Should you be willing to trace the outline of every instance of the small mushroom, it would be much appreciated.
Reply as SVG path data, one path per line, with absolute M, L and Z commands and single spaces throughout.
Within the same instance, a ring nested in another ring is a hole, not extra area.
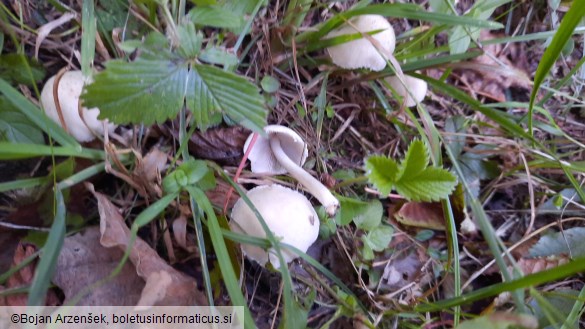
M 339 28 L 328 33 L 326 39 L 348 34 L 351 35 L 359 32 L 366 33 L 381 30 L 381 31 L 370 36 L 377 41 L 382 49 L 378 49 L 368 38 L 361 38 L 327 48 L 328 52 L 332 59 L 333 63 L 343 68 L 350 69 L 366 68 L 376 71 L 381 71 L 386 67 L 387 61 L 386 54 L 393 54 L 395 47 L 395 34 L 392 27 L 385 17 L 378 15 L 362 15 L 353 18 Z
M 58 86 L 58 100 L 63 118 L 61 118 L 57 109 L 56 100 L 53 93 L 54 85 L 57 76 L 51 77 L 45 84 L 41 93 L 41 103 L 46 114 L 54 121 L 60 125 L 79 142 L 87 142 L 93 140 L 96 134 L 103 135 L 104 133 L 103 121 L 97 119 L 100 110 L 96 108 L 88 109 L 84 107 L 81 112 L 84 118 L 80 118 L 80 111 L 78 110 L 79 98 L 82 92 L 84 81 L 81 71 L 68 71 L 61 76 Z M 107 124 L 108 131 L 113 132 L 115 125 L 111 124 Z
M 299 135 L 289 128 L 277 125 L 268 125 L 264 129 L 269 138 L 259 137 L 249 154 L 252 172 L 269 174 L 274 175 L 287 173 L 294 178 L 325 207 L 326 211 L 330 216 L 334 216 L 339 206 L 339 202 L 327 188 L 302 168 L 308 153 L 306 145 L 302 138 Z M 249 146 L 253 135 L 250 135 L 247 140 L 244 146 L 244 152 L 246 152 Z
M 295 247 L 304 252 L 314 243 L 318 236 L 320 223 L 317 215 L 307 198 L 300 193 L 280 185 L 276 185 L 260 186 L 248 191 L 246 195 L 260 214 L 275 237 L 285 243 Z M 254 213 L 241 197 L 232 208 L 230 226 L 233 231 L 255 237 L 265 238 L 266 234 L 260 222 Z M 271 249 L 267 251 L 259 247 L 247 244 L 242 244 L 243 253 L 249 258 L 264 266 L 269 260 L 275 268 L 280 268 L 280 263 L 276 253 Z M 282 248 L 282 255 L 288 264 L 298 256 L 293 252 Z
M 397 76 L 386 77 L 385 81 L 396 91 L 396 93 L 405 98 L 405 105 L 408 107 L 416 106 L 416 104 L 422 101 L 426 95 L 427 89 L 427 82 L 423 80 L 411 76 L 405 75 L 404 78 L 405 85 L 404 86 Z

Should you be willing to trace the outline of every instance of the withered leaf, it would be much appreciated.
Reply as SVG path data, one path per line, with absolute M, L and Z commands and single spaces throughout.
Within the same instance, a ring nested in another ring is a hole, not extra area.
M 135 266 L 137 274 L 144 279 L 148 281 L 154 273 L 159 273 L 159 275 L 167 275 L 172 279 L 170 283 L 164 287 L 164 291 L 155 290 L 159 293 L 158 300 L 148 299 L 146 295 L 151 293 L 152 287 L 145 287 L 142 293 L 145 299 L 150 301 L 155 305 L 163 306 L 182 305 L 207 305 L 207 301 L 204 294 L 200 292 L 194 279 L 178 271 L 171 266 L 157 254 L 158 253 L 144 241 L 138 237 L 132 246 L 129 258 Z M 106 247 L 116 247 L 122 250 L 126 250 L 131 237 L 131 233 L 119 211 L 108 199 L 105 195 L 94 191 L 92 184 L 85 184 L 94 195 L 98 201 L 98 209 L 100 217 L 101 244 Z
M 86 292 L 86 288 L 108 277 L 118 264 L 123 255 L 122 251 L 116 248 L 105 248 L 100 243 L 100 234 L 99 227 L 88 227 L 85 231 L 66 238 L 57 262 L 57 267 L 52 281 L 62 289 L 66 297 L 65 304 L 80 293 L 87 292 L 76 304 L 87 306 L 112 305 L 123 306 L 134 306 L 138 301 L 145 281 L 139 277 L 130 263 L 125 264 L 119 274 Z

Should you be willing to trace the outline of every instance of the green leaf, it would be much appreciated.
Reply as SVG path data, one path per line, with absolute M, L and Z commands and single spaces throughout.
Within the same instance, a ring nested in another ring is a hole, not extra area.
M 392 234 L 393 236 L 394 231 L 393 227 L 386 225 L 380 225 L 375 229 L 370 232 L 366 235 L 366 239 L 364 240 L 372 250 L 379 252 L 385 250 L 388 246 L 392 239 Z
M 82 150 L 79 144 L 72 136 L 68 134 L 57 124 L 45 115 L 42 110 L 36 106 L 21 93 L 1 78 L 0 80 L 0 91 L 6 98 L 12 104 L 33 123 L 62 145 L 67 146 L 71 146 L 78 151 Z
M 381 222 L 383 214 L 383 206 L 379 200 L 373 200 L 366 204 L 361 210 L 353 219 L 353 220 L 357 227 L 363 230 L 369 231 L 374 229 L 378 227 Z
M 457 183 L 457 180 L 455 176 L 446 170 L 441 168 L 430 167 L 415 175 L 403 177 L 395 183 L 395 187 L 398 193 L 409 200 L 416 201 L 436 201 L 447 198 L 454 189 Z
M 29 292 L 27 305 L 32 306 L 38 306 L 45 305 L 45 301 L 46 293 L 50 285 L 50 282 L 57 265 L 57 259 L 60 253 L 66 233 L 65 221 L 66 215 L 66 208 L 63 196 L 60 190 L 55 190 L 55 205 L 56 207 L 54 220 L 46 242 L 42 249 L 42 256 L 36 268 L 32 283 Z
M 274 93 L 280 89 L 280 84 L 279 80 L 271 76 L 267 75 L 262 78 L 261 82 L 261 86 L 264 91 L 268 93 Z
M 176 116 L 183 104 L 184 100 L 185 85 L 187 80 L 188 68 L 186 64 L 177 64 L 171 61 L 139 59 L 130 63 L 120 60 L 114 60 L 106 63 L 106 70 L 96 75 L 94 82 L 86 87 L 86 92 L 82 97 L 86 107 L 100 107 L 100 119 L 108 118 L 112 122 L 120 124 L 127 123 L 142 123 L 148 125 L 158 122 L 159 123 Z
M 397 180 L 406 179 L 410 179 L 410 177 L 414 177 L 421 173 L 428 165 L 430 159 L 428 149 L 424 143 L 420 140 L 413 140 L 409 146 L 406 154 L 404 160 L 400 164 L 399 168 L 399 172 L 397 176 Z
M 585 257 L 585 245 L 583 242 L 585 239 L 585 227 L 574 227 L 552 234 L 541 237 L 538 242 L 531 247 L 529 251 L 529 257 L 544 257 L 565 255 L 569 255 L 573 258 L 580 258 Z
M 371 156 L 366 159 L 365 168 L 366 166 L 366 174 L 370 183 L 374 185 L 381 195 L 385 197 L 391 192 L 399 170 L 398 165 L 395 161 L 384 156 Z
M 186 58 L 196 58 L 200 52 L 203 39 L 202 33 L 195 30 L 195 25 L 191 22 L 187 22 L 187 23 L 180 25 L 177 29 L 179 40 L 180 45 L 178 51 L 180 55 Z
M 574 0 L 571 5 L 568 11 L 565 15 L 551 43 L 542 56 L 535 74 L 533 87 L 530 99 L 528 118 L 529 134 L 533 137 L 533 117 L 534 103 L 540 87 L 548 73 L 565 46 L 566 42 L 572 35 L 575 28 L 585 15 L 585 0 Z
M 12 53 L 10 54 L 6 54 L 0 55 L 0 77 L 3 79 L 8 81 L 13 84 L 25 84 L 31 87 L 34 82 L 41 81 L 45 75 L 44 67 L 34 60 L 26 57 L 20 54 Z M 27 66 L 30 68 L 32 75 L 32 79 L 35 81 L 31 81 Z
M 17 143 L 44 144 L 44 138 L 41 131 L 37 129 L 29 119 L 22 113 L 15 108 L 4 96 L 0 96 L 0 141 L 7 141 Z
M 237 65 L 239 61 L 238 57 L 234 54 L 229 53 L 224 49 L 216 47 L 210 47 L 203 50 L 200 54 L 199 58 L 200 60 L 210 64 L 216 64 L 230 67 Z
M 224 8 L 217 6 L 203 6 L 199 7 L 196 7 L 191 10 L 188 15 L 192 22 L 198 25 L 208 26 L 220 28 L 236 28 L 240 27 L 243 23 L 242 15 L 241 17 L 232 12 Z
M 189 75 L 187 90 L 187 107 L 194 112 L 197 124 L 203 129 L 209 126 L 210 119 L 213 113 L 218 111 L 222 111 L 240 125 L 259 132 L 265 124 L 267 112 L 263 105 L 263 99 L 257 87 L 251 83 L 245 78 L 212 66 L 196 64 L 192 66 Z

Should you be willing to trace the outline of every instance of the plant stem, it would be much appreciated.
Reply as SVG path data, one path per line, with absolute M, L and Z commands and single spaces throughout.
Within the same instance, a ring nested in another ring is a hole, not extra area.
M 290 175 L 294 178 L 302 185 L 324 206 L 328 215 L 332 217 L 334 216 L 339 206 L 339 202 L 327 188 L 302 168 L 289 158 L 283 150 L 280 141 L 278 137 L 270 136 L 270 143 L 272 151 L 279 164 L 287 170 Z

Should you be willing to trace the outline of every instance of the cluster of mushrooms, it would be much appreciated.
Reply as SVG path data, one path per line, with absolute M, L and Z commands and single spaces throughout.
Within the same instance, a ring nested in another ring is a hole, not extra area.
M 272 175 L 287 174 L 294 178 L 323 205 L 329 216 L 334 216 L 339 206 L 339 200 L 318 180 L 305 171 L 302 166 L 306 160 L 308 153 L 306 144 L 298 134 L 289 128 L 277 125 L 269 125 L 264 128 L 267 137 L 259 137 L 252 146 L 253 134 L 249 136 L 244 146 L 244 153 L 251 147 L 248 158 L 251 163 L 251 172 Z M 255 187 L 246 193 L 247 197 L 262 216 L 268 227 L 281 242 L 291 245 L 304 252 L 309 248 L 318 237 L 320 224 L 319 218 L 310 202 L 304 195 L 296 191 L 278 184 Z M 233 231 L 256 237 L 266 237 L 265 232 L 258 219 L 244 199 L 240 198 L 232 209 L 230 225 Z M 269 260 L 275 269 L 280 267 L 280 261 L 272 249 L 267 251 L 259 247 L 243 244 L 242 248 L 244 255 L 264 266 Z M 284 259 L 287 263 L 297 258 L 296 254 L 283 247 L 282 252 Z
M 327 188 L 302 168 L 308 154 L 307 147 L 302 138 L 292 130 L 282 126 L 270 125 L 264 128 L 267 137 L 259 137 L 249 153 L 252 172 L 272 175 L 287 174 L 294 178 L 323 205 L 328 215 L 333 217 L 339 206 L 339 201 Z M 303 194 L 278 184 L 259 186 L 247 192 L 246 196 L 259 212 L 274 235 L 284 243 L 306 252 L 318 237 L 320 223 L 318 216 L 309 201 Z M 115 125 L 97 119 L 99 112 L 98 108 L 87 109 L 79 105 L 79 99 L 85 82 L 81 71 L 69 71 L 62 74 L 58 74 L 47 81 L 41 93 L 41 103 L 48 116 L 61 126 L 80 142 L 88 142 L 107 131 L 113 132 Z M 394 30 L 385 17 L 377 15 L 361 15 L 353 18 L 339 28 L 330 32 L 326 39 L 348 34 L 378 32 L 374 34 L 327 48 L 334 64 L 345 69 L 355 69 L 364 68 L 379 72 L 384 69 L 395 48 L 395 37 Z M 256 216 L 242 197 L 232 208 L 230 225 L 233 231 L 256 237 L 266 238 L 266 234 Z M 405 75 L 403 83 L 396 75 L 385 79 L 389 86 L 399 95 L 403 97 L 406 106 L 414 106 L 424 98 L 428 86 L 423 80 Z M 267 250 L 251 245 L 242 245 L 243 253 L 249 258 L 264 266 L 270 261 L 274 268 L 280 268 L 280 262 L 273 249 Z M 283 257 L 287 263 L 295 259 L 297 254 L 283 248 Z M 253 134 L 248 138 L 244 147 L 245 153 L 251 145 Z
M 353 18 L 339 28 L 330 32 L 326 37 L 328 39 L 339 36 L 355 34 L 359 32 L 363 33 L 367 33 L 375 31 L 381 31 L 366 38 L 361 38 L 330 47 L 327 49 L 334 64 L 345 69 L 355 69 L 364 68 L 376 71 L 381 71 L 386 67 L 388 59 L 394 53 L 396 37 L 393 28 L 385 17 L 378 15 L 361 15 Z M 395 75 L 384 79 L 396 93 L 403 98 L 406 106 L 411 107 L 424 99 L 427 91 L 427 83 L 423 80 L 407 75 L 404 76 L 404 84 L 400 81 L 399 76 Z
M 255 187 L 247 193 L 247 197 L 259 212 L 274 235 L 284 243 L 291 245 L 304 252 L 315 242 L 319 232 L 319 219 L 311 204 L 303 194 L 278 184 Z M 260 138 L 250 151 L 251 172 L 274 175 L 287 173 L 295 179 L 324 206 L 328 215 L 333 217 L 340 203 L 329 190 L 302 168 L 307 156 L 307 148 L 301 137 L 290 129 L 282 126 L 271 125 L 265 128 L 267 138 Z M 384 69 L 395 48 L 395 37 L 394 30 L 385 17 L 377 15 L 361 15 L 353 18 L 339 28 L 330 32 L 325 39 L 343 35 L 379 31 L 370 38 L 361 38 L 331 47 L 327 49 L 334 64 L 345 69 L 357 69 L 364 68 L 379 72 Z M 233 231 L 251 236 L 265 238 L 266 234 L 256 216 L 244 200 L 240 198 L 233 207 L 230 225 Z M 404 76 L 404 84 L 396 75 L 385 79 L 392 89 L 403 98 L 406 106 L 410 107 L 423 100 L 428 87 L 425 81 L 411 76 Z M 272 249 L 268 251 L 256 246 L 243 244 L 242 249 L 246 256 L 264 266 L 269 262 L 276 268 L 280 268 L 280 261 Z M 284 248 L 282 253 L 287 264 L 298 256 Z M 253 135 L 250 135 L 244 147 L 244 153 L 249 149 Z

